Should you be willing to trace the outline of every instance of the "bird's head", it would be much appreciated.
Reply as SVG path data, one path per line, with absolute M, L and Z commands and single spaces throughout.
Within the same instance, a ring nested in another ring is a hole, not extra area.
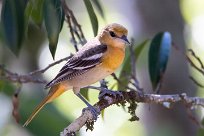
M 110 46 L 115 46 L 119 47 L 124 48 L 125 45 L 130 44 L 127 38 L 128 31 L 125 27 L 121 25 L 116 23 L 113 23 L 108 25 L 99 33 L 98 37 L 100 42 L 104 44 L 106 44 Z

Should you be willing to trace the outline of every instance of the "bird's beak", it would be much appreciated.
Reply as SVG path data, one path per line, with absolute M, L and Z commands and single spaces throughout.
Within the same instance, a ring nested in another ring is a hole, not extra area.
M 130 45 L 130 43 L 127 38 L 128 37 L 124 35 L 120 38 L 125 41 Z

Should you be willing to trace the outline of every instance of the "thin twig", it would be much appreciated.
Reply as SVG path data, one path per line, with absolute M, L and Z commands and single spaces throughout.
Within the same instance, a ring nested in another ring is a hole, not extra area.
M 113 78 L 114 79 L 120 84 L 121 82 L 118 78 L 115 73 L 112 73 L 111 75 Z
M 106 79 L 102 79 L 100 82 L 101 87 L 100 85 L 101 88 L 106 88 L 107 89 L 108 88 L 107 84 L 108 82 L 104 80 Z
M 118 84 L 120 84 L 124 85 L 126 89 L 133 90 L 134 90 L 134 89 L 128 86 L 125 86 L 123 82 L 117 77 L 115 73 L 112 73 L 111 76 L 116 80 Z M 129 82 L 133 84 L 130 79 Z M 129 80 L 129 77 L 128 78 Z M 135 86 L 135 85 L 134 84 L 134 86 Z
M 79 29 L 80 35 L 84 42 L 85 44 L 87 42 L 85 37 L 81 28 L 81 26 L 76 19 L 72 11 L 73 10 L 70 10 L 67 6 L 68 11 L 69 9 L 70 16 L 71 16 L 74 23 L 77 27 Z
M 204 88 L 204 85 L 203 85 L 196 80 L 196 79 L 191 76 L 188 77 L 195 83 L 193 84 L 195 84 L 200 87 L 203 88 Z
M 20 93 L 22 86 L 22 84 L 20 83 L 17 84 L 17 89 L 16 89 L 14 94 L 12 100 L 13 107 L 12 114 L 15 119 L 15 120 L 18 124 L 20 120 L 19 109 L 19 99 L 18 94 Z
M 195 53 L 192 49 L 188 49 L 188 50 L 191 54 L 198 62 L 200 65 L 200 67 L 197 66 L 190 58 L 187 54 L 181 51 L 179 47 L 174 44 L 176 43 L 172 43 L 172 44 L 174 48 L 182 53 L 182 55 L 186 57 L 186 59 L 192 67 L 196 69 L 198 72 L 204 76 L 204 66 L 201 60 Z M 188 77 L 197 85 L 201 87 L 204 87 L 204 86 L 199 83 L 191 76 Z
M 176 43 L 172 43 L 172 45 L 174 48 L 175 49 L 180 52 L 181 52 L 184 57 L 186 57 L 187 60 L 193 68 L 194 68 L 203 75 L 204 75 L 204 71 L 203 67 L 204 67 L 202 63 L 202 62 L 199 57 L 197 57 L 192 49 L 188 49 L 188 50 L 192 55 L 196 60 L 197 58 L 197 60 L 201 66 L 201 68 L 200 68 L 197 66 L 196 65 L 190 58 L 187 54 L 186 56 L 186 53 L 182 52 L 180 48 L 179 47 L 174 44 Z
M 134 80 L 135 80 L 136 74 L 136 68 L 135 61 L 136 63 L 135 58 L 134 51 L 133 50 L 134 40 L 132 37 L 131 41 L 131 45 L 129 47 L 130 54 L 131 66 L 131 73 Z M 136 84 L 136 83 L 135 82 L 135 84 Z
M 76 27 L 76 26 L 75 24 L 73 30 L 79 41 L 81 45 L 84 45 L 85 43 L 83 39 L 82 41 L 82 38 L 80 36 Z
M 36 83 L 45 84 L 46 82 L 45 80 L 33 77 L 39 74 L 42 74 L 43 73 L 53 66 L 55 66 L 57 64 L 61 63 L 61 62 L 66 60 L 72 57 L 72 55 L 69 56 L 64 58 L 54 62 L 54 63 L 49 64 L 48 66 L 43 69 L 34 71 L 29 73 L 29 74 L 22 75 L 15 73 L 12 72 L 4 68 L 4 66 L 0 65 L 0 70 L 5 74 L 1 75 L 0 76 L 0 80 L 6 80 L 19 83 Z
M 65 1 L 66 0 L 61 0 L 63 8 L 64 11 L 66 16 L 67 20 L 66 20 L 69 26 L 70 30 L 70 32 L 72 39 L 73 44 L 76 51 L 78 51 L 77 41 L 76 40 L 75 35 L 76 35 L 80 43 L 83 45 L 87 42 L 84 35 L 82 30 L 81 27 L 81 26 L 77 21 L 72 11 L 68 6 Z
M 192 122 L 198 126 L 198 127 L 203 128 L 202 123 L 201 125 L 201 121 L 200 123 L 197 118 L 196 118 L 194 114 L 193 116 L 192 110 L 188 107 L 186 107 L 187 113 L 188 116 L 191 121 L 192 119 Z
M 191 54 L 199 63 L 202 69 L 204 69 L 204 66 L 201 60 L 195 53 L 192 49 L 188 49 L 188 50 Z
M 38 83 L 42 84 L 46 83 L 46 81 L 42 79 L 34 78 L 35 77 L 28 75 L 30 74 L 26 75 L 22 75 L 15 73 L 13 73 L 5 69 L 3 69 L 4 73 L 4 75 L 2 76 L 0 76 L 0 80 L 5 80 L 18 83 L 32 83 L 30 82 L 34 83 Z
M 48 66 L 43 69 L 34 71 L 29 73 L 30 76 L 33 75 L 41 74 L 48 70 L 49 68 L 55 65 L 67 60 L 73 56 L 72 53 L 70 56 L 66 57 L 54 62 L 54 63 L 49 64 Z
M 204 73 L 203 69 L 202 69 L 197 66 L 196 65 L 190 58 L 190 57 L 186 55 L 186 57 L 191 66 L 194 68 L 203 75 L 204 75 Z
M 134 84 L 133 85 L 138 89 L 136 90 L 142 91 L 142 88 L 140 88 L 139 83 L 136 77 L 136 61 L 133 47 L 134 43 L 134 39 L 132 37 L 131 41 L 131 45 L 129 47 L 130 53 L 131 67 L 131 74 L 133 81 L 134 79 Z
M 61 0 L 62 5 L 65 15 L 67 19 L 66 20 L 68 24 L 70 31 L 71 36 L 72 38 L 72 42 L 77 53 L 78 49 L 77 42 L 74 35 L 74 32 L 71 21 L 70 12 L 71 11 L 68 7 L 65 1 L 66 0 Z

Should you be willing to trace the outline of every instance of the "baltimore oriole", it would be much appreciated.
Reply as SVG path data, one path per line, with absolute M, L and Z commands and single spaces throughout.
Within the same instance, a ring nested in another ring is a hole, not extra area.
M 82 88 L 101 80 L 107 76 L 111 74 L 120 66 L 123 61 L 125 54 L 125 48 L 127 43 L 129 43 L 127 36 L 128 32 L 126 28 L 119 24 L 114 23 L 108 25 L 93 39 L 87 42 L 74 56 L 70 58 L 67 62 L 62 68 L 57 75 L 52 81 L 47 84 L 45 88 L 51 88 L 47 96 L 37 107 L 28 119 L 23 126 L 27 126 L 37 113 L 42 109 L 44 105 L 52 101 L 57 97 L 67 90 L 73 89 L 74 92 L 88 107 L 93 108 L 83 97 L 80 93 L 80 88 Z

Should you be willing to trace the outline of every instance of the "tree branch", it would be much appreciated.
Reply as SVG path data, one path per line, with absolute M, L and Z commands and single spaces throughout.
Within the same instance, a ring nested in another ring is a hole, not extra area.
M 13 82 L 22 83 L 20 84 L 25 83 L 36 83 L 45 84 L 46 82 L 45 80 L 38 78 L 33 77 L 39 74 L 42 74 L 43 73 L 53 66 L 55 66 L 55 65 L 60 63 L 66 60 L 67 60 L 72 57 L 72 53 L 70 56 L 64 58 L 54 62 L 54 63 L 49 64 L 48 66 L 43 69 L 39 70 L 36 70 L 27 74 L 22 75 L 20 74 L 15 73 L 8 70 L 2 65 L 0 65 L 0 72 L 1 70 L 0 76 L 0 80 L 7 80 Z
M 99 101 L 94 105 L 95 108 L 100 110 L 101 111 L 113 104 L 123 104 L 127 102 L 131 104 L 132 102 L 141 103 L 156 104 L 160 104 L 165 107 L 167 108 L 171 108 L 173 104 L 180 102 L 182 102 L 185 106 L 191 108 L 189 109 L 193 109 L 197 107 L 198 106 L 204 107 L 204 98 L 196 97 L 190 97 L 185 94 L 186 93 L 169 95 L 148 94 L 144 94 L 138 91 L 128 91 L 130 92 L 119 91 L 123 94 L 121 95 L 117 95 L 116 97 L 110 96 L 105 96 Z M 94 123 L 93 121 L 93 117 L 91 113 L 88 109 L 85 109 L 84 112 L 83 111 L 80 117 L 79 117 L 63 130 L 60 134 L 61 136 L 65 136 L 73 134 L 78 131 L 85 125 L 87 125 L 87 123 Z M 92 127 L 88 127 L 87 129 L 93 129 Z M 94 89 L 98 89 L 100 88 L 95 87 Z

